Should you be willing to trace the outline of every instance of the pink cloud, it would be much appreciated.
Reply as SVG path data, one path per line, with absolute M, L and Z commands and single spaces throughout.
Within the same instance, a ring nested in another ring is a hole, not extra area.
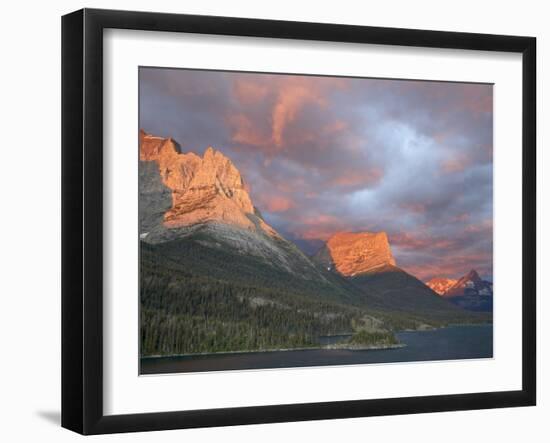
M 470 214 L 468 213 L 463 213 L 452 217 L 449 219 L 453 222 L 465 222 L 469 220 L 470 218 Z
M 407 203 L 400 203 L 399 207 L 408 211 L 415 214 L 422 214 L 426 212 L 426 204 L 424 204 L 416 202 L 411 202 Z
M 300 76 L 266 76 L 252 80 L 248 78 L 239 78 L 234 81 L 232 91 L 234 96 L 243 108 L 249 108 L 248 122 L 241 119 L 241 121 L 236 120 L 233 116 L 227 119 L 232 127 L 233 134 L 232 139 L 238 143 L 247 143 L 260 146 L 269 152 L 277 152 L 285 147 L 285 135 L 287 127 L 293 123 L 304 108 L 310 105 L 325 109 L 328 105 L 327 94 L 336 89 L 343 89 L 347 84 L 345 79 L 320 77 L 316 78 Z M 249 122 L 257 120 L 258 113 L 263 111 L 250 105 L 260 105 L 268 103 L 269 108 L 268 112 L 269 118 L 270 134 L 263 137 L 249 137 L 252 131 Z M 332 133 L 341 131 L 347 128 L 347 123 L 338 120 L 327 125 L 321 130 L 325 133 Z M 317 134 L 302 133 L 302 141 L 311 141 L 316 138 Z
M 444 173 L 454 173 L 463 172 L 467 167 L 471 165 L 472 160 L 465 158 L 455 158 L 457 157 L 442 161 L 442 168 Z
M 317 215 L 312 215 L 300 218 L 297 222 L 297 228 L 292 232 L 301 238 L 308 240 L 327 240 L 337 232 L 343 229 L 342 219 L 328 214 L 319 214 Z
M 266 198 L 263 202 L 262 208 L 264 206 L 266 210 L 270 212 L 285 212 L 295 206 L 294 202 L 290 199 L 286 197 L 280 196 L 272 196 Z
M 259 81 L 249 80 L 238 78 L 233 85 L 233 92 L 239 102 L 243 105 L 255 104 L 265 99 L 269 91 L 268 86 Z
M 322 129 L 323 133 L 328 134 L 336 133 L 341 132 L 347 129 L 348 129 L 349 125 L 344 121 L 340 120 L 336 120 L 334 121 L 329 123 L 325 125 Z
M 242 114 L 235 114 L 231 115 L 226 119 L 232 131 L 232 140 L 237 143 L 255 146 L 263 146 L 268 142 L 268 138 L 263 134 L 261 132 L 246 115 L 241 113 Z
M 300 192 L 307 187 L 306 180 L 302 177 L 294 177 L 283 182 L 276 183 L 276 188 L 280 191 L 286 193 Z
M 465 85 L 462 89 L 462 104 L 468 111 L 478 113 L 490 113 L 493 109 L 493 100 L 492 89 L 490 85 Z
M 455 244 L 455 240 L 451 239 L 423 236 L 407 233 L 399 233 L 390 235 L 390 244 L 406 249 L 428 249 L 432 250 L 437 249 L 451 249 Z
M 485 220 L 478 224 L 472 224 L 468 225 L 465 229 L 465 232 L 470 233 L 468 234 L 492 231 L 493 227 L 493 221 L 491 220 Z
M 355 172 L 351 171 L 345 173 L 331 180 L 330 184 L 338 186 L 347 187 L 355 187 L 361 185 L 366 185 L 375 183 L 379 181 L 383 175 L 382 170 L 378 168 L 373 168 L 367 171 L 360 171 Z
M 285 127 L 293 121 L 301 108 L 308 104 L 314 104 L 320 107 L 326 107 L 327 102 L 318 88 L 312 86 L 311 82 L 307 82 L 307 78 L 291 77 L 282 82 L 281 86 L 278 92 L 276 102 L 272 110 L 272 141 L 278 147 L 283 146 L 283 140 Z

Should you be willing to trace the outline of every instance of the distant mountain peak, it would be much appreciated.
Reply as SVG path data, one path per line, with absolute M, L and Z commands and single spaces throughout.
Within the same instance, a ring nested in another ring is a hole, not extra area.
M 456 284 L 458 280 L 442 277 L 435 277 L 425 283 L 429 287 L 435 292 L 440 295 L 444 295 L 450 288 Z
M 324 247 L 317 253 L 316 257 L 318 261 L 328 268 L 334 267 L 337 272 L 347 277 L 353 276 L 387 265 L 395 266 L 396 262 L 392 254 L 387 235 L 385 232 L 338 232 L 328 239 Z
M 468 286 L 468 285 L 477 284 L 482 281 L 482 280 L 476 270 L 472 269 L 468 272 L 468 273 L 461 277 L 454 286 L 455 287 L 460 287 L 460 288 Z
M 140 160 L 146 162 L 157 162 L 162 183 L 172 192 L 172 207 L 164 213 L 163 225 L 167 228 L 175 228 L 209 222 L 217 222 L 251 230 L 260 230 L 270 235 L 278 235 L 261 217 L 258 217 L 241 174 L 229 158 L 220 151 L 210 146 L 206 149 L 202 157 L 192 152 L 183 153 L 179 144 L 171 138 L 165 138 L 153 135 L 140 130 L 139 136 L 140 146 Z
M 478 281 L 482 279 L 480 277 L 476 270 L 473 269 L 468 272 L 468 274 L 464 277 L 467 279 L 473 281 Z
M 473 269 L 456 281 L 456 283 L 446 290 L 443 296 L 448 297 L 452 297 L 468 295 L 475 295 L 492 296 L 492 283 L 481 278 L 476 270 Z

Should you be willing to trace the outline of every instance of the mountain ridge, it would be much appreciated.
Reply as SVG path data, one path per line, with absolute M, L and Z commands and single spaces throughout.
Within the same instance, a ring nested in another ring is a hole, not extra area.
M 482 279 L 476 270 L 472 269 L 466 274 L 461 277 L 443 291 L 440 296 L 446 299 L 450 302 L 466 310 L 486 312 L 492 311 L 493 305 L 493 286 L 492 282 Z
M 290 275 L 287 279 L 296 279 L 298 287 L 301 280 L 316 280 L 322 285 L 328 285 L 337 294 L 344 294 L 309 257 L 265 222 L 258 208 L 253 205 L 243 178 L 229 158 L 212 148 L 207 148 L 202 158 L 194 153 L 182 153 L 180 145 L 172 139 L 159 137 L 140 131 L 140 170 L 143 174 L 140 178 L 140 206 L 147 206 L 140 214 L 140 241 L 153 245 L 164 245 L 156 249 L 173 258 L 183 255 L 185 247 L 190 248 L 199 243 L 204 254 L 219 255 L 222 248 L 232 252 L 227 260 L 243 260 L 247 257 L 254 257 L 259 266 L 265 264 Z M 212 274 L 216 275 L 216 269 L 211 269 Z M 157 205 L 152 205 L 150 201 L 155 201 Z M 146 204 L 141 205 L 143 199 Z
M 416 278 L 397 267 L 385 232 L 339 233 L 322 248 L 325 252 L 311 258 L 267 224 L 251 200 L 247 186 L 240 172 L 228 157 L 211 147 L 207 148 L 202 157 L 191 152 L 185 153 L 174 139 L 155 136 L 140 130 L 139 195 L 140 241 L 140 279 L 142 355 L 166 355 L 197 352 L 212 352 L 306 346 L 315 346 L 320 335 L 354 332 L 356 339 L 372 345 L 394 342 L 393 332 L 398 329 L 441 326 L 453 322 L 479 321 L 475 317 L 442 299 Z
M 340 232 L 332 236 L 314 257 L 316 261 L 331 271 L 341 275 L 363 291 L 365 303 L 385 311 L 392 311 L 410 314 L 414 313 L 421 317 L 436 319 L 448 318 L 454 316 L 459 317 L 463 314 L 463 310 L 445 300 L 424 283 L 398 266 L 393 256 L 387 234 L 383 231 L 374 233 L 366 232 Z
M 435 277 L 424 283 L 438 294 L 442 296 L 446 293 L 446 291 L 458 282 L 458 280 L 449 278 L 441 277 Z
M 164 213 L 163 225 L 168 228 L 174 228 L 213 221 L 229 224 L 252 230 L 261 230 L 270 235 L 277 235 L 275 230 L 265 222 L 253 204 L 242 176 L 231 160 L 218 150 L 208 146 L 202 157 L 192 152 L 183 153 L 179 144 L 172 139 L 155 136 L 140 130 L 140 162 L 156 162 L 163 185 L 170 190 L 172 199 L 171 207 Z

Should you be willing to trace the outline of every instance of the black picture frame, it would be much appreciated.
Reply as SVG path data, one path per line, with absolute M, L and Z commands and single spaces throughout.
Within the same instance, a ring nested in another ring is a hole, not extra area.
M 64 16 L 62 20 L 62 426 L 82 434 L 96 434 L 311 420 L 525 406 L 536 405 L 536 38 L 527 37 L 432 31 L 207 16 L 83 9 Z M 103 31 L 109 28 L 308 40 L 509 52 L 522 54 L 523 77 L 522 118 L 523 187 L 522 328 L 522 390 L 510 391 L 314 403 L 118 415 L 103 415 L 103 345 L 102 340 L 103 224 Z

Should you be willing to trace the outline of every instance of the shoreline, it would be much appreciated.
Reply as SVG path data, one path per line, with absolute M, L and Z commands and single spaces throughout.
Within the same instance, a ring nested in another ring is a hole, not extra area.
M 305 351 L 308 350 L 347 350 L 351 351 L 370 350 L 385 350 L 396 349 L 406 347 L 406 345 L 402 343 L 387 345 L 367 345 L 341 346 L 335 345 L 319 346 L 292 348 L 269 349 L 263 350 L 245 350 L 233 351 L 211 352 L 207 352 L 188 354 L 152 355 L 154 356 L 140 356 L 140 360 L 170 358 L 205 356 L 214 356 L 238 354 L 268 353 L 277 352 Z
M 429 328 L 421 328 L 413 329 L 409 328 L 398 330 L 393 330 L 394 334 L 397 334 L 405 332 L 424 332 L 438 330 L 455 327 L 466 327 L 487 326 L 491 326 L 494 324 L 491 322 L 487 322 L 485 323 L 451 323 L 447 325 L 438 327 L 434 326 L 430 326 Z
M 240 354 L 267 353 L 315 350 L 346 350 L 353 351 L 376 350 L 387 350 L 403 348 L 408 345 L 401 343 L 386 345 L 349 345 L 336 343 L 327 345 L 306 347 L 253 350 L 226 351 L 218 352 L 206 352 L 187 354 L 154 355 L 148 356 L 140 356 L 140 360 L 171 358 L 192 357 L 217 356 Z M 493 325 L 493 323 L 466 323 L 464 324 L 456 323 L 440 327 L 433 327 L 429 329 L 406 329 L 393 332 L 396 334 L 407 332 L 426 332 L 454 327 L 481 326 L 486 326 Z M 325 337 L 332 337 L 342 335 L 353 335 L 351 334 L 335 334 L 322 336 Z

